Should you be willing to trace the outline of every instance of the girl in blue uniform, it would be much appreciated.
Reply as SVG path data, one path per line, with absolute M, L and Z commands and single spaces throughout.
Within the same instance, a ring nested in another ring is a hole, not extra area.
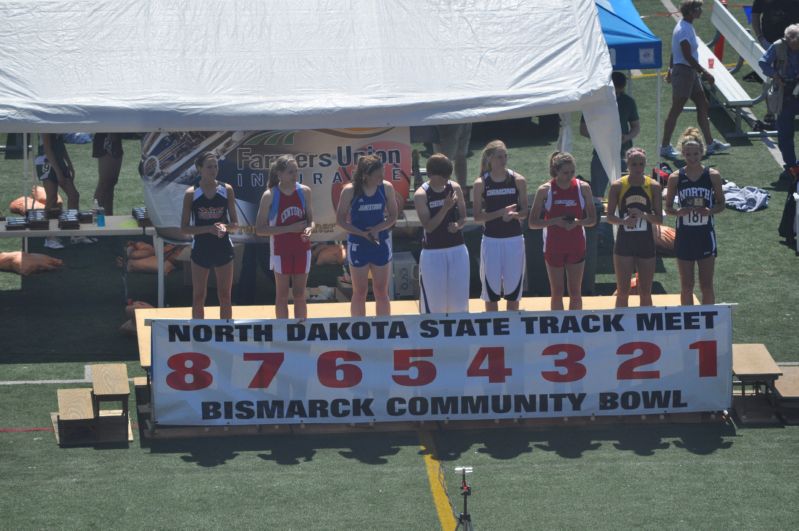
M 343 188 L 337 210 L 337 224 L 348 232 L 348 256 L 352 281 L 351 316 L 364 316 L 369 274 L 371 272 L 377 315 L 390 315 L 390 303 L 388 293 L 388 285 L 391 267 L 390 262 L 392 256 L 390 230 L 396 221 L 398 213 L 397 203 L 394 190 L 390 182 L 383 180 L 384 173 L 383 164 L 380 158 L 374 155 L 367 155 L 359 159 L 352 181 Z
M 667 214 L 677 216 L 675 248 L 681 284 L 681 305 L 693 305 L 694 275 L 694 265 L 697 265 L 702 300 L 702 304 L 715 304 L 715 297 L 713 283 L 715 260 L 717 253 L 713 216 L 723 211 L 725 206 L 720 174 L 714 169 L 704 167 L 701 162 L 705 152 L 705 148 L 700 131 L 695 128 L 689 128 L 682 134 L 679 144 L 687 165 L 670 175 L 667 185 L 667 193 L 665 201 L 665 210 Z M 678 200 L 679 208 L 674 207 L 675 196 Z
M 205 152 L 199 156 L 195 163 L 200 175 L 199 183 L 187 189 L 184 197 L 181 224 L 182 232 L 193 236 L 191 263 L 193 295 L 192 306 L 192 319 L 203 319 L 208 277 L 211 268 L 215 268 L 217 285 L 217 294 L 220 306 L 220 319 L 232 319 L 231 293 L 233 278 L 233 248 L 229 233 L 237 224 L 234 192 L 231 186 L 217 181 L 219 163 L 217 155 L 213 152 Z

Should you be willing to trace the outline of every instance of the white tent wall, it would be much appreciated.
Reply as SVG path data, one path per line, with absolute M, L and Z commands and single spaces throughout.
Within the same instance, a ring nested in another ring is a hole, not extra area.
M 200 0 L 47 0 L 34 2 L 0 1 L 0 12 L 7 24 L 0 37 L 0 132 L 147 132 L 151 131 L 305 129 L 417 125 L 494 120 L 575 111 L 598 114 L 590 108 L 615 105 L 609 86 L 610 63 L 593 0 L 457 1 L 413 0 L 272 0 L 268 2 Z M 612 144 L 618 136 L 610 123 L 588 123 L 591 131 Z

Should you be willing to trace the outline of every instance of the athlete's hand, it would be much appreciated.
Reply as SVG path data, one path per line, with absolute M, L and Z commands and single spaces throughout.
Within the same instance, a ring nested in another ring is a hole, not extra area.
M 702 206 L 703 207 L 693 207 L 692 210 L 697 213 L 703 216 L 708 216 L 712 213 L 710 209 L 706 207 Z
M 715 84 L 715 79 L 713 75 L 708 72 L 705 69 L 701 75 L 702 78 L 706 81 L 712 86 Z
M 519 219 L 518 212 L 516 212 L 517 204 L 512 204 L 506 206 L 503 211 L 502 220 L 506 222 L 510 221 L 513 219 Z
M 457 233 L 460 229 L 460 225 L 456 222 L 451 222 L 447 224 L 447 229 L 449 233 Z
M 457 199 L 453 191 L 445 196 L 443 204 L 443 210 L 447 211 L 457 204 Z
M 221 223 L 215 223 L 213 226 L 214 229 L 213 232 L 218 238 L 220 238 L 224 237 L 227 233 L 227 227 L 225 224 Z
M 310 241 L 311 236 L 313 231 L 313 228 L 309 226 L 305 228 L 301 234 L 301 240 L 305 242 Z

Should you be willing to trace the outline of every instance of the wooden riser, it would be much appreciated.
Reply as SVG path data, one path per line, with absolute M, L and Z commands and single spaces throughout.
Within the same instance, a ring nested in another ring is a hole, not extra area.
M 741 425 L 774 426 L 782 425 L 782 421 L 779 416 L 777 410 L 767 395 L 757 395 L 737 396 L 733 398 L 733 408 L 736 418 Z
M 126 443 L 134 441 L 130 421 L 122 415 L 122 410 L 102 410 L 99 417 L 94 419 L 81 421 L 59 421 L 59 414 L 54 412 L 50 414 L 56 440 L 60 447 L 75 446 L 89 446 L 116 443 Z
M 799 366 L 782 366 L 781 369 L 783 374 L 775 384 L 775 390 L 780 401 L 781 402 L 799 402 Z

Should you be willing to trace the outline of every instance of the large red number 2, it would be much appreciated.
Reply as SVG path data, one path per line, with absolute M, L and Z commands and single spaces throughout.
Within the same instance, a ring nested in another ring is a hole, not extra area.
M 268 388 L 278 371 L 284 360 L 284 353 L 280 352 L 278 353 L 244 353 L 243 357 L 244 361 L 260 361 L 262 362 L 247 388 L 260 389 Z
M 704 341 L 698 341 L 689 345 L 690 348 L 698 350 L 699 360 L 699 377 L 717 377 L 717 344 L 715 340 L 706 340 Z
M 467 370 L 467 376 L 474 377 L 487 376 L 490 383 L 504 383 L 507 376 L 512 376 L 512 369 L 505 366 L 504 351 L 504 347 L 483 347 L 478 350 L 469 366 Z M 485 363 L 486 367 L 482 367 Z
M 565 374 L 558 371 L 542 371 L 541 374 L 543 378 L 551 382 L 571 382 L 579 380 L 585 376 L 587 369 L 583 364 L 579 363 L 585 356 L 585 352 L 583 348 L 577 345 L 569 344 L 555 344 L 545 348 L 541 354 L 545 356 L 554 356 L 562 353 L 566 354 L 566 358 L 554 360 L 554 366 L 565 369 Z
M 655 344 L 647 342 L 632 342 L 621 345 L 617 350 L 617 355 L 631 355 L 640 350 L 641 354 L 622 363 L 617 370 L 617 380 L 623 380 L 646 379 L 656 379 L 660 377 L 660 373 L 658 370 L 640 371 L 635 371 L 636 368 L 654 363 L 660 358 L 661 352 L 660 348 Z
M 401 349 L 394 351 L 394 371 L 409 371 L 414 367 L 416 370 L 416 377 L 414 378 L 407 374 L 396 374 L 391 376 L 394 382 L 403 386 L 423 386 L 429 384 L 436 378 L 437 372 L 435 365 L 429 361 L 411 358 L 433 357 L 433 349 Z
M 358 366 L 351 363 L 337 363 L 340 361 L 359 361 L 363 358 L 356 353 L 351 351 L 329 351 L 320 355 L 317 362 L 317 372 L 320 383 L 326 387 L 335 388 L 345 388 L 354 386 L 361 382 L 362 378 L 362 371 Z
M 166 378 L 166 382 L 168 386 L 174 389 L 182 391 L 193 391 L 207 388 L 213 381 L 213 375 L 205 370 L 210 366 L 211 362 L 210 358 L 203 354 L 195 352 L 186 352 L 171 356 L 168 360 L 167 364 L 173 371 L 168 374 Z

